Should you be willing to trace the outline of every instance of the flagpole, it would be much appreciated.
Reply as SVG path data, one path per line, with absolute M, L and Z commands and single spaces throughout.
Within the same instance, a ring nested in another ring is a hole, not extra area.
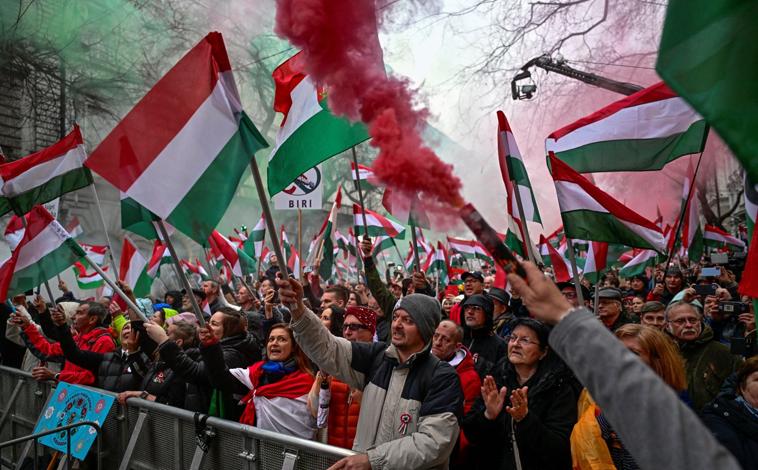
M 303 270 L 303 263 L 302 240 L 302 211 L 300 207 L 297 208 L 298 220 L 298 230 L 297 239 L 298 251 L 299 255 L 298 257 L 299 271 L 302 278 Z
M 419 271 L 421 270 L 420 260 L 419 258 L 417 238 L 415 227 L 412 216 L 411 215 L 410 225 L 411 229 L 412 241 L 412 248 L 414 257 L 415 269 Z
M 101 206 L 100 200 L 97 192 L 95 186 L 94 179 L 90 186 L 96 203 L 97 209 L 103 228 L 108 251 L 109 261 L 110 259 L 111 266 L 116 277 L 118 278 L 119 274 L 117 268 L 112 252 L 112 246 L 108 232 L 107 226 L 104 217 Z
M 180 281 L 183 285 L 191 302 L 195 314 L 201 327 L 205 327 L 205 321 L 199 305 L 192 291 L 192 288 L 187 278 L 181 269 L 180 262 L 173 245 L 170 239 L 162 219 L 158 219 L 156 223 L 168 248 L 174 263 L 180 275 Z
M 258 257 L 258 264 L 257 268 L 258 280 L 260 283 L 262 280 L 263 272 L 262 268 L 263 258 L 263 253 L 265 245 L 265 236 L 264 234 L 264 239 L 262 242 L 261 249 L 260 253 Z
M 685 202 L 679 216 L 676 229 L 673 235 L 673 239 L 671 245 L 671 250 L 668 254 L 664 274 L 668 270 L 676 251 L 676 243 L 682 228 L 685 213 L 688 209 L 693 190 L 695 186 L 697 176 L 700 166 L 703 154 L 701 151 L 692 179 Z
M 286 261 L 283 256 L 282 249 L 277 235 L 276 228 L 264 189 L 262 180 L 255 156 L 253 155 L 250 161 L 250 165 L 256 188 L 263 212 L 272 245 L 272 249 L 277 257 L 279 268 L 283 279 L 288 278 L 288 273 Z
M 520 224 L 518 224 L 522 232 L 523 241 L 526 247 L 528 257 L 531 262 L 536 264 L 536 258 L 534 254 L 531 239 L 529 233 L 528 226 L 519 189 L 516 181 L 512 178 L 511 182 L 514 190 L 513 191 L 517 204 L 520 217 Z
M 148 320 L 145 315 L 114 281 L 108 277 L 104 271 L 87 255 L 85 255 L 85 259 L 93 266 L 95 270 L 112 289 L 117 294 L 124 300 L 128 307 L 134 311 L 143 321 L 147 322 Z M 189 295 L 192 295 L 191 291 L 188 291 Z
M 597 315 L 598 309 L 599 295 L 599 291 L 600 277 L 598 277 L 598 281 L 595 285 L 594 292 L 593 312 Z M 598 273 L 598 276 L 600 276 L 600 273 Z
M 358 192 L 361 207 L 362 219 L 364 230 L 364 239 L 368 238 L 367 220 L 365 211 L 366 209 L 362 189 L 360 184 L 359 167 L 358 169 L 357 154 L 355 149 L 355 145 L 351 148 L 352 154 L 352 159 L 354 164 L 354 168 L 355 186 Z M 357 233 L 356 236 L 357 239 Z
M 573 273 L 573 278 L 575 285 L 576 292 L 579 303 L 580 306 L 584 306 L 584 297 L 582 293 L 576 261 L 572 239 L 566 236 L 567 246 L 567 250 L 569 254 L 569 258 L 572 268 Z

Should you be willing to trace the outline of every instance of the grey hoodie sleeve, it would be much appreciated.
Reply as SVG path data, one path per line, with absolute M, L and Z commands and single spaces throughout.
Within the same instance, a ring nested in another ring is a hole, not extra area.
M 550 345 L 572 370 L 580 381 L 586 387 L 619 435 L 621 440 L 642 469 L 662 468 L 739 470 L 740 466 L 732 455 L 720 445 L 691 409 L 684 404 L 670 387 L 608 331 L 588 309 L 579 309 L 566 316 L 552 331 L 549 341 Z

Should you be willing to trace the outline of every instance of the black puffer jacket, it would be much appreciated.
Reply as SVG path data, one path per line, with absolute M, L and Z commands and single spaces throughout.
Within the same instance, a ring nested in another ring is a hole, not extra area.
M 96 376 L 96 386 L 105 390 L 117 393 L 130 390 L 140 390 L 143 379 L 150 365 L 150 361 L 147 355 L 140 350 L 130 354 L 120 349 L 104 354 L 78 349 L 72 337 L 68 326 L 57 327 L 57 336 L 66 359 L 72 363 L 92 371 Z
M 466 324 L 463 312 L 461 312 L 461 325 L 464 332 L 463 343 L 471 353 L 474 360 L 476 370 L 482 378 L 489 373 L 497 363 L 507 355 L 507 344 L 504 339 L 496 335 L 493 331 L 493 319 L 491 314 L 485 314 L 485 324 L 482 328 L 476 329 L 472 329 Z
M 715 436 L 737 459 L 744 469 L 758 469 L 758 418 L 750 413 L 743 404 L 736 401 L 737 397 L 733 392 L 720 395 L 705 407 L 702 413 L 702 420 Z
M 515 424 L 515 434 L 523 470 L 562 469 L 571 469 L 570 435 L 577 418 L 577 401 L 581 388 L 571 372 L 558 357 L 549 352 L 547 357 L 541 362 L 537 371 L 523 386 L 528 386 L 528 413 L 523 420 Z M 502 411 L 494 421 L 484 417 L 485 406 L 481 396 L 462 421 L 462 427 L 469 442 L 470 468 L 515 470 L 514 448 L 511 441 L 514 422 L 506 410 L 506 406 L 510 406 L 510 392 L 519 387 L 516 371 L 505 357 L 495 367 L 492 374 L 498 388 L 507 387 L 508 395 Z
M 206 394 L 205 390 L 211 390 L 211 385 L 205 363 L 197 356 L 193 357 L 182 351 L 178 345 L 172 341 L 167 341 L 159 347 L 160 356 L 184 381 L 197 386 L 198 405 Z M 219 343 L 221 347 L 227 368 L 244 368 L 256 362 L 261 360 L 261 348 L 254 336 L 247 334 L 242 334 L 222 339 Z M 224 418 L 237 421 L 245 406 L 239 406 L 240 396 L 222 392 L 221 399 L 226 414 Z M 208 412 L 207 408 L 202 412 Z

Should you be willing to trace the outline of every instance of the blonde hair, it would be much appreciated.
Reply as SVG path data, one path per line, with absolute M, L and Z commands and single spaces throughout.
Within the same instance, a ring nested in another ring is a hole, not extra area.
M 615 331 L 616 337 L 620 339 L 629 338 L 637 338 L 641 348 L 649 355 L 651 368 L 658 375 L 672 388 L 677 392 L 681 392 L 687 388 L 686 376 L 683 359 L 675 345 L 664 333 L 654 327 L 636 324 L 627 324 L 622 326 Z

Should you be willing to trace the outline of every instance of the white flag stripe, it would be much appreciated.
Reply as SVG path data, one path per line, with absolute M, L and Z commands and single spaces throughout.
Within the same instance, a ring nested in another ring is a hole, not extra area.
M 560 180 L 555 180 L 555 187 L 561 212 L 570 212 L 580 210 L 587 210 L 595 212 L 609 213 L 609 211 L 593 198 L 579 185 L 572 182 Z
M 291 99 L 292 105 L 287 114 L 287 118 L 283 127 L 281 127 L 276 137 L 276 148 L 270 153 L 269 160 L 273 159 L 279 147 L 299 128 L 312 117 L 323 110 L 318 102 L 318 98 L 317 91 L 310 76 L 306 76 L 296 85 L 291 94 Z
M 49 181 L 53 178 L 83 167 L 83 163 L 86 158 L 86 154 L 83 145 L 80 145 L 75 148 L 69 150 L 64 154 L 54 159 L 34 166 L 30 168 L 23 173 L 7 181 L 2 184 L 2 193 L 9 197 L 18 195 L 40 186 L 41 182 L 45 182 Z
M 163 219 L 167 218 L 217 157 L 232 137 L 238 130 L 239 126 L 228 98 L 229 92 L 224 89 L 224 80 L 218 80 L 213 91 L 183 127 L 125 193 Z M 166 174 L 171 174 L 172 178 L 166 178 Z
M 38 262 L 44 257 L 63 245 L 67 237 L 62 236 L 65 231 L 62 227 L 54 227 L 58 223 L 54 221 L 49 224 L 33 238 L 21 248 L 15 269 L 15 273 Z
M 532 192 L 530 188 L 525 186 L 520 185 L 516 185 L 516 189 L 517 188 L 521 197 L 522 205 L 524 212 L 522 220 L 533 221 L 536 217 L 536 209 L 534 206 L 532 196 Z M 517 204 L 515 208 L 517 212 L 518 210 Z
M 510 156 L 523 162 L 523 159 L 521 155 L 512 132 L 507 131 L 505 132 L 507 149 Z M 514 175 L 510 175 L 512 179 Z
M 546 150 L 557 153 L 597 142 L 619 140 L 650 139 L 666 137 L 684 132 L 694 123 L 704 119 L 679 97 L 662 100 L 622 109 L 611 115 L 577 129 L 559 138 L 557 142 L 551 138 L 546 139 Z

